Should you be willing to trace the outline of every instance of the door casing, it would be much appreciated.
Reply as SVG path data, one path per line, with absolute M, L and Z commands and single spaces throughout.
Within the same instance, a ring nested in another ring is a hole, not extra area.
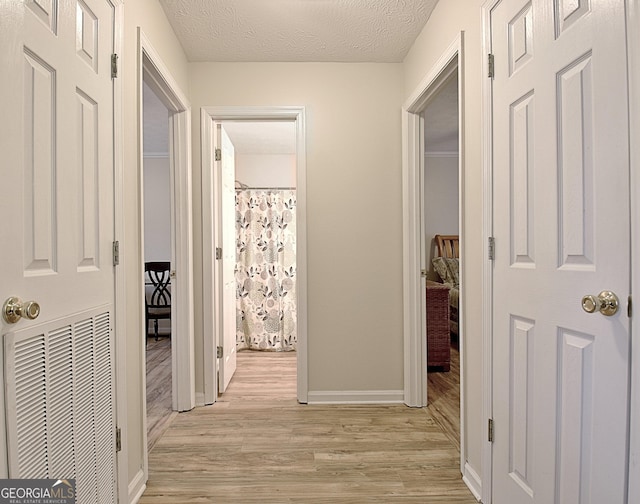
M 222 121 L 290 121 L 296 124 L 296 156 L 297 230 L 296 237 L 297 251 L 296 255 L 298 344 L 297 349 L 297 398 L 300 403 L 308 403 L 307 299 L 306 179 L 306 147 L 305 108 L 296 106 L 252 107 L 204 106 L 201 111 L 202 181 L 202 222 L 203 236 L 202 240 L 203 274 L 203 313 L 204 391 L 203 404 L 211 404 L 216 401 L 218 389 L 216 363 L 216 347 L 221 341 L 220 325 L 215 322 L 221 309 L 219 294 L 215 288 L 215 255 L 213 246 L 215 235 L 215 192 L 217 187 L 214 175 L 214 141 L 215 123 Z
M 172 237 L 172 262 L 177 273 L 172 282 L 173 295 L 172 312 L 176 319 L 175 342 L 172 346 L 172 410 L 187 411 L 195 407 L 195 371 L 193 305 L 193 244 L 191 162 L 191 117 L 190 104 L 162 60 L 140 28 L 138 28 L 138 135 L 138 145 L 142 147 L 143 123 L 142 106 L 143 80 L 149 85 L 169 110 L 169 154 L 172 195 L 173 232 Z M 139 239 L 141 244 L 138 257 L 140 271 L 144 271 L 144 217 L 143 172 L 143 153 L 140 147 L 138 161 L 139 191 Z M 142 416 L 144 425 L 142 430 L 144 451 L 143 460 L 144 481 L 148 476 L 146 401 L 143 401 Z M 140 336 L 142 396 L 145 397 L 146 375 L 145 340 Z M 140 277 L 140 306 L 144 306 L 144 281 Z M 145 319 L 142 315 L 139 335 L 146 335 Z
M 456 69 L 458 70 L 458 90 L 459 156 L 458 173 L 460 193 L 459 204 L 459 227 L 461 240 L 464 244 L 464 85 L 464 32 L 460 32 L 440 57 L 407 100 L 402 111 L 403 165 L 403 285 L 404 301 L 403 305 L 404 337 L 404 401 L 408 406 L 421 407 L 427 405 L 426 326 L 426 306 L 424 293 L 424 283 L 421 277 L 425 237 L 421 219 L 423 205 L 424 141 L 423 121 L 420 116 L 431 100 L 448 80 Z M 464 296 L 461 296 L 459 314 L 461 387 L 460 396 L 460 468 L 464 481 L 474 494 L 479 498 L 479 483 L 476 473 L 466 464 L 465 431 L 465 363 L 464 340 Z M 464 254 L 461 254 L 460 269 L 460 279 L 464 278 Z

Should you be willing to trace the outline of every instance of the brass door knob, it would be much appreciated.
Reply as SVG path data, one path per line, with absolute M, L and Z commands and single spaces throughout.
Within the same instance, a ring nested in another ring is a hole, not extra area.
M 21 298 L 15 297 L 10 297 L 5 301 L 2 312 L 4 320 L 8 323 L 12 324 L 17 322 L 22 318 L 26 318 L 32 320 L 36 319 L 40 313 L 40 306 L 37 302 L 33 301 L 22 302 Z
M 585 295 L 582 299 L 582 307 L 585 312 L 589 313 L 593 313 L 597 311 L 606 316 L 611 316 L 618 312 L 619 304 L 619 300 L 615 293 L 608 291 L 602 291 L 598 296 L 590 295 Z

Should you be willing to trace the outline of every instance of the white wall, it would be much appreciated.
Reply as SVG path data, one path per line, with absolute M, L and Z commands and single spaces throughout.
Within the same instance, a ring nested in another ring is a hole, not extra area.
M 144 261 L 171 261 L 170 197 L 170 166 L 168 158 L 153 158 L 145 157 L 143 162 L 144 167 Z
M 400 114 L 402 82 L 402 64 L 269 63 L 191 63 L 191 104 L 196 111 L 202 106 L 265 106 L 288 105 L 305 106 L 307 115 L 307 141 L 308 321 L 309 391 L 334 391 L 403 390 L 401 142 Z M 194 113 L 193 130 L 196 325 L 197 389 L 202 392 L 202 308 L 200 294 L 202 290 L 200 167 L 200 117 Z
M 464 372 L 467 385 L 465 390 L 466 460 L 471 469 L 481 475 L 482 445 L 485 433 L 486 421 L 482 415 L 482 333 L 483 321 L 481 305 L 477 300 L 482 298 L 482 236 L 483 194 L 481 136 L 481 80 L 486 74 L 481 64 L 486 60 L 481 53 L 481 7 L 485 0 L 448 0 L 438 2 L 428 22 L 404 61 L 404 98 L 405 102 L 438 59 L 459 34 L 464 31 L 463 63 L 464 101 L 463 113 L 465 118 L 464 143 L 465 162 L 463 180 L 464 193 L 461 240 L 462 274 L 464 311 L 461 315 L 465 329 L 464 340 L 466 360 Z
M 251 187 L 296 187 L 296 158 L 295 154 L 242 154 L 236 153 L 236 180 L 237 180 Z
M 143 381 L 144 372 L 140 330 L 144 323 L 144 306 L 140 288 L 143 276 L 142 266 L 139 260 L 141 256 L 140 230 L 141 207 L 140 166 L 141 146 L 138 140 L 138 112 L 141 106 L 139 91 L 142 84 L 138 71 L 138 37 L 137 30 L 140 26 L 185 95 L 189 89 L 189 80 L 186 57 L 160 5 L 157 0 L 124 1 L 123 52 L 120 57 L 123 92 L 123 121 L 124 203 L 125 225 L 120 267 L 125 269 L 126 286 L 125 313 L 126 336 L 119 341 L 126 341 L 126 357 L 127 422 L 123 444 L 127 449 L 129 481 L 121 484 L 128 484 L 131 498 L 140 488 L 143 462 L 147 447 L 144 443 L 142 408 L 145 400 Z
M 432 259 L 437 256 L 437 246 L 434 239 L 435 234 L 458 234 L 459 228 L 458 217 L 459 213 L 458 174 L 458 156 L 452 157 L 425 157 L 425 176 L 424 180 L 425 188 L 425 210 L 424 223 L 426 242 L 428 248 L 427 252 L 429 279 L 437 281 L 439 277 L 433 268 Z

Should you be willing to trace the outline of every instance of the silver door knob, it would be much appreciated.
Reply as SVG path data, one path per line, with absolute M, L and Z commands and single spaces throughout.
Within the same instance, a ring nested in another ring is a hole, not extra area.
M 582 307 L 585 312 L 589 313 L 593 313 L 597 311 L 606 316 L 612 316 L 618 311 L 619 301 L 618 297 L 612 291 L 602 291 L 597 297 L 593 295 L 585 295 L 582 299 Z
M 4 320 L 8 323 L 12 324 L 18 322 L 22 317 L 32 320 L 36 319 L 40 313 L 40 305 L 34 301 L 28 301 L 23 303 L 21 299 L 17 297 L 10 297 L 5 301 L 2 312 Z

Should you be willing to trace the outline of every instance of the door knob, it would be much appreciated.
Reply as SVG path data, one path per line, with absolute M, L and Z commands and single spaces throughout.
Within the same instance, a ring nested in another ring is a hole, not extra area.
M 5 301 L 2 312 L 4 320 L 8 323 L 12 324 L 18 322 L 22 317 L 32 320 L 36 319 L 40 312 L 40 305 L 34 301 L 28 301 L 23 303 L 21 299 L 17 297 L 10 297 Z
M 618 297 L 612 291 L 602 291 L 598 296 L 590 295 L 585 295 L 582 299 L 582 307 L 585 312 L 590 313 L 599 312 L 606 316 L 612 316 L 618 311 L 619 303 Z

